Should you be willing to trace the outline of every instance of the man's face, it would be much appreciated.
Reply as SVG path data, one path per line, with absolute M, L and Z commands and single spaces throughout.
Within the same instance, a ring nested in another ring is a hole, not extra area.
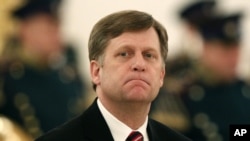
M 215 74 L 223 78 L 224 79 L 230 79 L 235 77 L 237 72 L 236 73 L 239 56 L 239 46 L 238 44 L 234 45 L 229 45 L 218 42 L 213 43 L 207 44 L 207 45 L 204 49 L 206 53 L 207 62 L 209 62 L 209 67 L 211 67 Z
M 110 101 L 123 102 L 151 102 L 157 96 L 159 89 L 163 84 L 163 80 L 165 73 L 164 65 L 163 60 L 161 56 L 160 49 L 160 45 L 157 33 L 153 28 L 144 31 L 134 32 L 126 32 L 117 37 L 112 39 L 109 43 L 105 51 L 105 54 L 103 58 L 103 63 L 101 64 L 96 61 L 91 61 L 91 73 L 93 82 L 97 85 L 97 92 L 98 96 Z
M 29 47 L 29 50 L 36 54 L 47 55 L 58 52 L 61 48 L 61 42 L 60 35 L 59 26 L 56 20 L 52 17 L 49 15 L 44 13 L 40 13 L 30 17 L 21 23 L 21 37 L 24 43 L 25 47 Z

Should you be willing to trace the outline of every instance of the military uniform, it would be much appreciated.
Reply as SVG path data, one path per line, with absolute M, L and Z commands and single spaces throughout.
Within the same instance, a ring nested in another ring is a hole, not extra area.
M 153 118 L 160 121 L 173 128 L 177 130 L 184 131 L 189 125 L 188 119 L 186 117 L 187 113 L 183 104 L 180 98 L 178 97 L 183 91 L 185 86 L 193 82 L 194 77 L 195 73 L 193 72 L 191 68 L 195 62 L 195 61 L 192 55 L 191 58 L 187 52 L 180 54 L 172 59 L 167 61 L 166 66 L 166 73 L 164 85 L 160 90 L 159 94 L 155 101 L 152 104 L 150 114 Z M 180 17 L 191 29 L 195 28 L 195 29 L 199 27 L 199 25 L 205 23 L 208 18 L 212 17 L 214 13 L 215 5 L 216 4 L 214 0 L 205 0 L 203 1 L 197 1 L 187 6 L 178 13 Z
M 181 97 L 188 111 L 191 125 L 185 134 L 191 138 L 198 141 L 200 140 L 209 141 L 229 141 L 229 124 L 250 124 L 250 114 L 248 109 L 250 108 L 250 86 L 245 83 L 241 81 L 237 80 L 233 82 L 225 84 L 208 84 L 198 80 L 186 88 L 185 92 L 181 96 Z
M 84 99 L 84 95 L 85 86 L 81 76 L 77 69 L 76 55 L 73 47 L 69 46 L 62 47 L 62 52 L 56 54 L 56 57 L 43 59 L 38 58 L 29 52 L 28 54 L 22 50 L 23 46 L 22 42 L 14 42 L 17 40 L 13 40 L 6 47 L 8 51 L 5 52 L 6 61 L 1 63 L 0 78 L 0 94 L 1 98 L 0 105 L 0 114 L 8 118 L 18 124 L 35 138 L 39 136 L 43 133 L 63 123 L 72 117 L 83 111 L 84 107 L 79 104 L 80 100 Z M 56 11 L 55 7 L 59 7 L 53 2 L 59 2 L 59 0 L 31 0 L 26 3 L 16 11 L 14 11 L 14 16 L 16 16 L 22 20 L 37 13 L 44 13 L 56 19 Z
M 188 112 L 189 122 L 190 120 L 190 126 L 186 132 L 184 132 L 185 134 L 196 141 L 204 140 L 205 141 L 229 141 L 229 128 L 230 124 L 250 124 L 250 113 L 247 111 L 250 107 L 250 86 L 247 82 L 234 78 L 230 81 L 220 80 L 220 76 L 216 75 L 207 67 L 197 61 L 189 68 L 196 74 L 191 76 L 193 76 L 192 83 L 186 85 L 180 97 L 186 108 Z M 222 42 L 225 46 L 220 48 L 225 48 L 225 50 L 229 50 L 233 48 L 239 48 L 240 36 L 241 38 L 240 29 L 240 24 L 241 14 L 237 13 L 229 16 L 216 16 L 208 20 L 206 24 L 200 25 L 199 30 L 205 42 Z
M 250 114 L 249 110 L 250 106 L 250 84 L 242 80 L 238 80 L 237 78 L 233 78 L 232 81 L 226 81 L 222 80 L 212 72 L 210 68 L 204 65 L 199 58 L 192 58 L 186 54 L 182 54 L 166 63 L 166 74 L 165 83 L 156 100 L 152 107 L 151 116 L 155 117 L 155 119 L 162 121 L 166 124 L 169 125 L 195 141 L 229 141 L 229 124 L 250 124 Z M 205 42 L 221 42 L 226 45 L 225 48 L 239 48 L 240 34 L 239 25 L 241 14 L 229 15 L 231 16 L 217 15 L 211 16 L 204 20 L 204 22 L 195 23 L 196 28 L 201 34 Z
M 229 141 L 229 124 L 250 124 L 250 115 L 249 111 L 250 105 L 250 85 L 244 81 L 238 80 L 228 83 L 220 83 L 206 72 L 210 70 L 204 70 L 196 60 L 188 59 L 188 57 L 182 56 L 167 63 L 168 69 L 164 87 L 161 90 L 155 102 L 152 107 L 151 116 L 177 130 L 195 141 Z
M 64 122 L 77 113 L 76 104 L 78 99 L 82 98 L 83 95 L 84 85 L 80 75 L 77 71 L 75 65 L 69 62 L 69 58 L 65 58 L 55 64 L 51 65 L 57 68 L 39 68 L 30 64 L 25 62 L 22 57 L 18 57 L 7 64 L 9 66 L 5 66 L 5 70 L 2 75 L 3 84 L 2 85 L 2 91 L 4 100 L 2 101 L 0 109 L 0 113 L 6 116 L 24 126 L 30 132 L 35 136 L 47 131 L 52 128 L 55 127 Z

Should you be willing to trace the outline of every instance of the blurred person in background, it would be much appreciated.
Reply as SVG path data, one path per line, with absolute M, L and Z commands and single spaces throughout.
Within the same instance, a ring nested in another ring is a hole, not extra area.
M 190 126 L 186 134 L 195 140 L 202 140 L 225 141 L 229 140 L 229 124 L 250 124 L 250 114 L 248 110 L 250 107 L 250 85 L 237 77 L 237 69 L 240 53 L 240 28 L 241 14 L 233 14 L 235 15 L 223 16 L 219 16 L 211 19 L 205 24 L 201 25 L 200 29 L 199 29 L 204 40 L 203 50 L 200 58 L 191 64 L 189 70 L 191 72 L 189 84 L 187 82 L 182 91 L 181 97 L 186 108 L 190 119 Z
M 190 4 L 180 11 L 179 16 L 183 22 L 184 30 L 184 38 L 181 42 L 181 45 L 184 49 L 178 54 L 172 58 L 169 58 L 167 61 L 168 66 L 166 66 L 166 71 L 167 75 L 165 79 L 164 86 L 161 90 L 155 102 L 153 102 L 151 111 L 150 116 L 178 130 L 183 131 L 188 125 L 188 119 L 186 118 L 186 114 L 183 110 L 184 108 L 182 103 L 178 97 L 174 96 L 179 94 L 183 86 L 190 81 L 189 76 L 185 73 L 194 73 L 188 70 L 191 63 L 197 59 L 198 53 L 195 51 L 196 47 L 200 46 L 201 39 L 200 34 L 198 30 L 199 25 L 205 22 L 206 20 L 214 15 L 216 2 L 211 0 L 207 1 L 206 0 L 202 1 L 198 1 Z
M 158 111 L 152 111 L 152 115 L 161 120 L 165 120 L 167 124 L 171 124 L 171 127 L 175 128 L 183 133 L 187 136 L 195 141 L 229 141 L 229 124 L 250 124 L 250 115 L 249 111 L 250 105 L 250 85 L 243 80 L 238 79 L 237 68 L 239 59 L 241 43 L 241 27 L 242 13 L 228 14 L 219 13 L 213 8 L 210 17 L 202 18 L 194 23 L 187 22 L 188 26 L 195 27 L 193 31 L 201 35 L 202 43 L 202 50 L 200 54 L 197 58 L 193 58 L 186 54 L 182 54 L 174 59 L 167 62 L 165 84 L 154 106 L 157 108 L 162 106 L 162 111 Z M 192 13 L 193 8 L 198 9 L 193 4 L 191 8 L 184 9 L 182 15 L 186 12 L 185 20 L 190 20 L 189 14 Z M 201 5 L 206 5 L 208 1 L 200 1 L 194 4 L 195 5 L 202 3 Z M 169 113 L 172 118 L 161 116 L 159 116 L 161 112 L 161 115 L 167 115 L 162 113 Z M 170 96 L 172 101 L 168 100 Z M 158 117 L 156 116 L 158 112 Z
M 77 60 L 75 52 L 72 46 L 66 45 L 63 42 L 60 33 L 60 21 L 58 11 L 62 0 L 31 0 L 23 2 L 25 3 L 13 12 L 13 16 L 18 20 L 18 30 L 16 38 L 11 39 L 9 43 L 6 47 L 3 54 L 4 63 L 1 64 L 1 74 L 2 84 L 0 88 L 2 95 L 2 99 L 0 105 L 0 114 L 8 118 L 20 126 L 34 138 L 64 122 L 70 118 L 76 115 L 83 110 L 79 102 L 84 96 L 83 95 L 85 87 L 82 78 L 77 69 Z

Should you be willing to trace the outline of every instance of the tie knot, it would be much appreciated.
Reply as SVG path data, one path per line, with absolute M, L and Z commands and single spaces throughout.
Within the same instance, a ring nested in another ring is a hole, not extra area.
M 136 131 L 132 131 L 128 137 L 127 137 L 126 141 L 143 141 L 143 136 L 140 132 Z

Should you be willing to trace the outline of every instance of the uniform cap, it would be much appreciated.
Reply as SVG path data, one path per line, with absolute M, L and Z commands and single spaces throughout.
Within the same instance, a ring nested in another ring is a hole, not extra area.
M 240 28 L 241 28 L 240 23 L 242 15 L 241 13 L 237 13 L 232 15 L 226 16 L 219 16 L 212 18 L 211 18 L 205 23 L 200 26 L 200 32 L 205 41 L 217 40 L 221 41 L 225 43 L 238 43 L 240 40 L 241 35 Z
M 17 18 L 21 19 L 25 19 L 27 17 L 40 13 L 46 13 L 53 16 L 57 16 L 58 9 L 60 4 L 61 0 L 28 0 L 20 7 L 19 7 L 13 11 L 12 15 Z
M 215 11 L 214 9 L 215 5 L 216 4 L 214 0 L 200 0 L 191 4 L 184 8 L 180 11 L 180 17 L 185 20 L 190 24 L 195 25 L 193 26 L 198 26 L 202 23 L 206 21 L 206 19 L 214 15 Z

